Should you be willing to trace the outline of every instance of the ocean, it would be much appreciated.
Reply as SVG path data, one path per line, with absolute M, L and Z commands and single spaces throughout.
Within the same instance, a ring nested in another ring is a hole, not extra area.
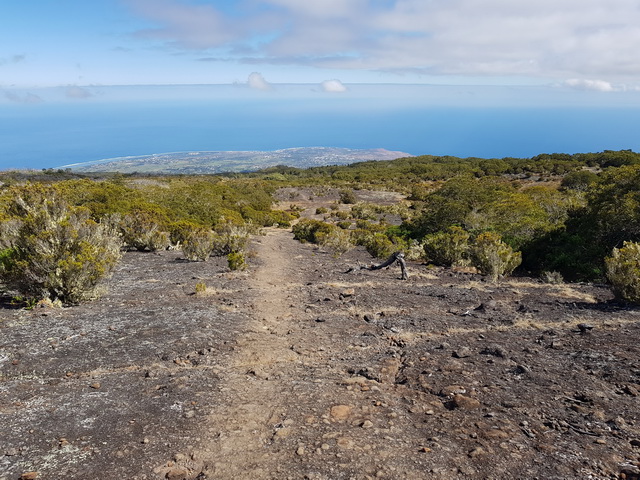
M 567 153 L 640 148 L 637 126 L 640 122 L 640 109 L 635 105 L 637 95 L 631 105 L 617 98 L 612 102 L 599 96 L 598 101 L 587 103 L 576 97 L 545 96 L 538 90 L 519 90 L 505 94 L 484 90 L 484 96 L 472 96 L 460 87 L 456 90 L 405 88 L 403 94 L 398 90 L 373 89 L 348 92 L 343 96 L 306 89 L 283 92 L 248 92 L 237 87 L 219 86 L 217 90 L 191 88 L 176 95 L 176 87 L 135 87 L 94 87 L 87 99 L 66 100 L 61 90 L 38 92 L 38 103 L 0 102 L 0 168 L 59 168 L 70 164 L 124 156 L 187 151 L 271 150 L 286 148 L 318 146 L 356 148 L 382 148 L 418 155 L 424 154 L 490 158 L 533 156 L 542 153 Z

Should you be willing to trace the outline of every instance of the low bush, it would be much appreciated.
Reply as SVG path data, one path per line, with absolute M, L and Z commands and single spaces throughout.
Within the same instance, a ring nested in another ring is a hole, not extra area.
M 213 251 L 214 233 L 210 230 L 202 227 L 200 228 L 195 228 L 190 232 L 185 234 L 185 238 L 181 244 L 181 250 L 186 259 L 193 261 L 207 261 Z
M 303 219 L 293 226 L 292 231 L 295 239 L 303 243 L 309 242 L 310 243 L 319 244 L 320 240 L 319 236 L 322 237 L 322 234 L 326 234 L 330 233 L 332 229 L 336 227 L 328 223 L 313 219 Z
M 9 248 L 3 250 L 1 257 L 3 281 L 10 287 L 27 296 L 37 299 L 48 298 L 68 304 L 73 304 L 96 297 L 99 292 L 99 282 L 110 274 L 120 258 L 122 242 L 116 231 L 108 223 L 98 223 L 91 219 L 89 210 L 85 208 L 71 207 L 50 188 L 29 186 L 17 191 L 8 208 L 14 222 L 15 235 Z
M 243 252 L 232 252 L 227 255 L 228 265 L 230 270 L 234 271 L 241 270 L 245 270 L 246 266 L 245 256 Z
M 349 232 L 336 226 L 331 226 L 332 228 L 317 233 L 316 238 L 318 243 L 328 249 L 334 256 L 338 257 L 352 249 L 354 246 L 351 241 L 351 236 Z
M 428 235 L 423 240 L 424 251 L 428 261 L 441 266 L 463 266 L 469 264 L 469 252 L 470 248 L 469 244 L 470 234 L 459 226 L 451 226 L 446 231 L 442 231 Z
M 223 256 L 244 251 L 250 236 L 251 230 L 250 224 L 238 223 L 229 221 L 217 225 L 212 238 L 212 250 L 211 254 L 215 256 Z
M 640 243 L 630 242 L 625 242 L 621 248 L 614 248 L 610 257 L 605 258 L 606 275 L 613 288 L 614 293 L 618 298 L 635 303 L 640 303 Z
M 355 193 L 350 189 L 344 189 L 339 192 L 339 202 L 343 204 L 354 204 L 358 201 L 357 200 Z
M 170 245 L 170 234 L 162 228 L 160 220 L 151 212 L 143 210 L 137 210 L 129 214 L 123 215 L 118 223 L 124 244 L 129 249 L 141 251 L 155 251 L 164 249 Z
M 470 253 L 473 265 L 484 275 L 489 276 L 492 281 L 496 281 L 499 276 L 510 274 L 515 268 L 519 266 L 522 260 L 520 252 L 516 252 L 508 245 L 502 241 L 499 235 L 492 232 L 486 232 L 479 235 L 473 243 L 470 249 Z

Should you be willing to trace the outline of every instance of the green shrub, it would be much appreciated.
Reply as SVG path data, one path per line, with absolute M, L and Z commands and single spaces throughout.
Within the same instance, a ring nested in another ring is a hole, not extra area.
M 469 263 L 469 233 L 460 227 L 456 226 L 451 226 L 447 230 L 431 234 L 426 236 L 423 241 L 424 251 L 428 260 L 438 265 L 447 266 L 461 266 Z
M 316 244 L 320 243 L 319 240 L 318 235 L 326 234 L 330 232 L 334 226 L 325 222 L 313 219 L 303 219 L 293 226 L 292 231 L 295 239 L 303 243 L 307 242 Z
M 186 259 L 193 261 L 207 261 L 213 251 L 214 233 L 210 230 L 200 227 L 202 228 L 194 228 L 190 233 L 186 234 L 186 237 L 181 245 L 182 252 Z
M 607 278 L 611 284 L 615 295 L 619 298 L 636 303 L 640 303 L 640 243 L 630 242 L 624 242 L 623 247 L 619 248 L 614 248 L 611 256 L 605 259 L 606 272 Z
M 317 233 L 316 235 L 317 243 L 327 248 L 333 255 L 337 257 L 347 252 L 353 248 L 353 244 L 351 242 L 351 237 L 348 231 L 339 228 L 335 226 L 331 226 L 332 228 Z
M 492 232 L 486 232 L 479 235 L 475 240 L 470 249 L 470 252 L 473 265 L 484 275 L 488 276 L 495 282 L 500 275 L 508 275 L 520 264 L 522 260 L 520 252 L 514 252 L 512 248 L 501 240 L 500 236 Z
M 356 197 L 355 193 L 350 189 L 344 189 L 339 192 L 339 202 L 343 204 L 355 204 L 357 200 Z
M 383 259 L 387 258 L 397 250 L 396 246 L 384 233 L 374 233 L 364 237 L 362 244 L 366 249 L 369 254 L 376 258 Z
M 27 296 L 38 299 L 48 297 L 69 304 L 77 303 L 97 296 L 99 282 L 111 273 L 121 256 L 121 240 L 115 230 L 106 223 L 98 223 L 91 219 L 89 209 L 70 207 L 51 189 L 28 186 L 17 193 L 8 210 L 19 219 L 11 248 L 2 253 L 3 279 L 8 286 Z
M 328 213 L 330 211 L 325 207 L 318 207 L 315 212 L 317 214 L 315 215 L 320 215 Z
M 227 221 L 216 226 L 212 240 L 212 255 L 217 256 L 224 256 L 232 253 L 243 252 L 249 239 L 251 228 L 248 224 Z
M 119 224 L 124 244 L 129 249 L 134 249 L 140 251 L 155 251 L 164 249 L 170 245 L 170 234 L 162 229 L 159 220 L 152 212 L 141 210 L 137 210 L 120 218 Z
M 241 270 L 245 270 L 246 266 L 245 256 L 243 252 L 232 252 L 227 255 L 228 265 L 230 270 L 234 271 Z
M 540 279 L 545 283 L 558 285 L 564 283 L 564 279 L 561 273 L 557 271 L 543 271 L 540 275 Z
M 196 295 L 201 295 L 205 293 L 207 289 L 206 283 L 202 281 L 200 281 L 195 284 L 195 291 Z
M 205 226 L 192 221 L 184 220 L 181 220 L 173 222 L 169 225 L 170 241 L 175 245 L 183 243 L 193 232 L 203 229 L 208 230 Z

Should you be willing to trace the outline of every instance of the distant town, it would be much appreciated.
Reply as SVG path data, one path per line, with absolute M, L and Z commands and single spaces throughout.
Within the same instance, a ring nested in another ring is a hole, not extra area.
M 392 160 L 397 158 L 413 156 L 408 153 L 383 149 L 357 149 L 326 147 L 302 147 L 268 151 L 243 151 L 179 152 L 114 158 L 96 161 L 66 165 L 61 167 L 83 172 L 159 173 L 176 174 L 212 174 L 226 172 L 249 172 L 280 165 L 302 168 L 330 165 L 344 165 L 358 162 L 376 160 Z

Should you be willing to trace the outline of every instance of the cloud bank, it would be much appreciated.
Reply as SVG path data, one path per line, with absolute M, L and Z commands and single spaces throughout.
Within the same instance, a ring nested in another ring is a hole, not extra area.
M 569 79 L 564 82 L 566 86 L 580 90 L 589 90 L 605 92 L 610 92 L 615 90 L 614 86 L 609 82 L 601 80 L 577 79 Z
M 324 0 L 320 2 L 305 2 L 298 0 L 253 0 L 217 9 L 215 0 L 208 3 L 172 0 L 128 0 L 139 14 L 155 24 L 156 28 L 139 31 L 138 36 L 161 41 L 175 49 L 209 51 L 250 64 L 300 65 L 326 68 L 392 72 L 402 75 L 447 75 L 526 76 L 565 79 L 612 78 L 632 80 L 640 75 L 637 53 L 640 49 L 640 10 L 636 0 L 539 0 L 535 2 L 515 2 L 511 0 L 401 0 L 391 1 L 369 0 Z
M 331 80 L 327 80 L 321 83 L 322 91 L 330 93 L 341 93 L 347 91 L 347 87 L 343 85 L 341 81 L 336 79 Z
M 254 89 L 265 91 L 272 90 L 272 86 L 267 82 L 261 74 L 257 72 L 254 72 L 249 75 L 248 80 L 248 86 Z

